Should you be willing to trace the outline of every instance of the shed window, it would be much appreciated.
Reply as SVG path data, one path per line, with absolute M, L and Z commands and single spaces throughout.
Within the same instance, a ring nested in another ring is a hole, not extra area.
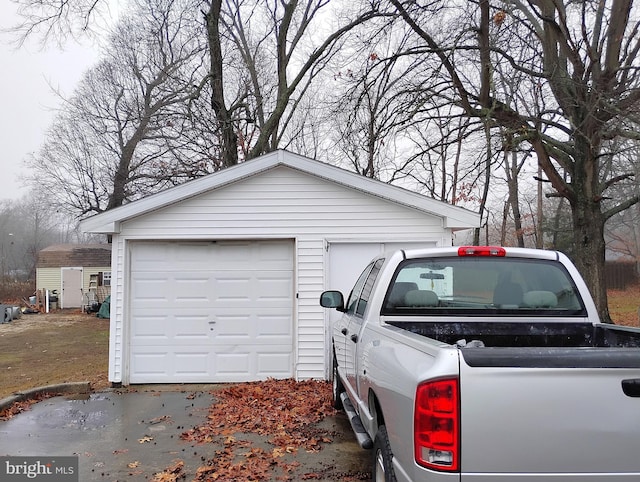
M 105 286 L 111 286 L 111 273 L 110 271 L 108 272 L 103 272 L 99 273 L 100 285 Z

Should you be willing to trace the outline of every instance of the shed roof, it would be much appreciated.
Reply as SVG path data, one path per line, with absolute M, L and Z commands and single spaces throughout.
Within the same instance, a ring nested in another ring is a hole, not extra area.
M 57 244 L 46 247 L 38 252 L 36 266 L 38 268 L 79 267 L 105 267 L 111 265 L 111 244 Z
M 418 210 L 443 219 L 443 227 L 453 230 L 467 229 L 478 227 L 480 223 L 479 215 L 466 209 L 433 199 L 397 186 L 388 184 L 315 160 L 283 150 L 273 152 L 183 184 L 164 191 L 93 216 L 82 221 L 80 226 L 84 232 L 113 234 L 120 232 L 120 223 L 127 220 L 201 194 L 242 180 L 281 166 L 287 167 L 324 180 Z

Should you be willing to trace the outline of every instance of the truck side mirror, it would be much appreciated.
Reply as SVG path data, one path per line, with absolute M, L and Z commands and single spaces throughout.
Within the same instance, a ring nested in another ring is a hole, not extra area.
M 320 297 L 320 306 L 327 308 L 335 308 L 339 311 L 344 311 L 344 297 L 340 291 L 330 290 L 322 293 Z

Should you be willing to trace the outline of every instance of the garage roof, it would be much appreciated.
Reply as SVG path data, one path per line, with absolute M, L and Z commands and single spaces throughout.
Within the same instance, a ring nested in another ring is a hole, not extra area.
M 443 227 L 454 230 L 474 228 L 479 226 L 480 218 L 478 214 L 457 206 L 451 205 L 428 197 L 315 160 L 283 150 L 279 150 L 194 180 L 161 192 L 82 220 L 81 227 L 84 232 L 112 234 L 118 233 L 120 223 L 127 220 L 201 194 L 225 186 L 278 167 L 283 166 L 353 189 L 439 217 L 443 218 Z

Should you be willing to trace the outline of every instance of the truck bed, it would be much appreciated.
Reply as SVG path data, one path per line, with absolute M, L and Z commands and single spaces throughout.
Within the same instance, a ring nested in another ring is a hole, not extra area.
M 387 324 L 451 345 L 455 345 L 461 348 L 465 362 L 470 366 L 533 367 L 549 368 L 553 367 L 608 368 L 640 368 L 640 332 L 633 329 L 615 325 L 583 323 L 559 323 L 487 322 L 415 322 L 391 321 Z
M 465 342 L 480 341 L 486 347 L 599 347 L 603 348 L 614 347 L 640 347 L 640 332 L 622 326 L 586 323 L 547 322 L 541 323 L 507 322 L 477 322 L 397 321 L 387 321 L 387 323 L 402 329 L 452 345 L 464 346 Z

